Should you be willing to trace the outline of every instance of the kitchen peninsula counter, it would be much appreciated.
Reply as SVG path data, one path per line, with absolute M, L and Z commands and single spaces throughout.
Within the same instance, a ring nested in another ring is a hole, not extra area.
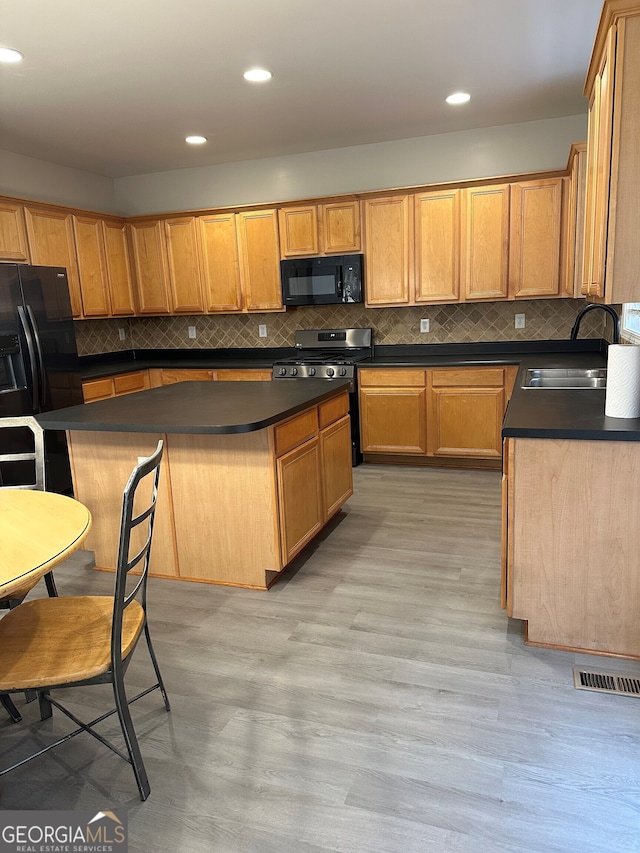
M 165 442 L 150 573 L 177 579 L 268 589 L 280 573 L 339 510 L 352 493 L 351 442 L 348 383 L 310 380 L 303 382 L 185 382 L 38 415 L 38 420 L 45 429 L 67 430 L 75 496 L 92 510 L 94 526 L 86 545 L 96 553 L 96 567 L 108 570 L 115 569 L 122 491 L 137 458 L 150 455 L 160 438 Z

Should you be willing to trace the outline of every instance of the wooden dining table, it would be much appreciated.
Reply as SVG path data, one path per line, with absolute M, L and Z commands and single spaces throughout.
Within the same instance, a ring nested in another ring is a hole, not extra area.
M 0 598 L 10 595 L 30 581 L 40 578 L 65 560 L 82 545 L 90 529 L 92 520 L 89 510 L 77 500 L 53 492 L 4 488 L 0 490 Z

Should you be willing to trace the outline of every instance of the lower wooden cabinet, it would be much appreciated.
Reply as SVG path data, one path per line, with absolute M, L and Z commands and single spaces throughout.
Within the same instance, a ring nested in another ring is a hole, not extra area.
M 153 368 L 148 372 L 150 373 L 151 387 L 158 387 L 184 381 L 212 381 L 214 378 L 214 371 L 210 369 L 180 369 L 158 368 Z
M 243 368 L 237 369 L 225 368 L 223 369 L 216 369 L 214 372 L 216 381 L 271 381 L 273 372 L 269 369 L 249 369 Z
M 504 414 L 517 372 L 517 366 L 488 367 L 360 369 L 359 373 L 361 441 L 363 453 L 375 460 L 409 457 L 418 464 L 487 464 L 491 467 L 499 467 L 501 460 L 501 427 Z
M 284 566 L 308 543 L 329 518 L 335 514 L 353 493 L 351 450 L 351 429 L 348 394 L 344 393 L 275 427 L 274 440 L 277 458 L 277 482 L 282 560 Z
M 349 416 L 345 416 L 330 426 L 320 431 L 320 451 L 322 468 L 323 500 L 323 514 L 325 521 L 336 513 L 345 502 L 353 493 L 353 487 L 351 453 L 351 425 Z
M 506 405 L 504 368 L 457 368 L 453 369 L 436 369 L 429 371 L 428 438 L 428 452 L 434 456 L 502 459 L 501 425 Z
M 151 387 L 158 387 L 183 381 L 270 381 L 272 377 L 271 370 L 257 369 L 226 369 L 205 369 L 153 368 L 149 370 Z
M 149 371 L 141 370 L 83 382 L 82 386 L 84 401 L 86 403 L 137 392 L 148 389 L 150 385 Z
M 277 459 L 277 479 L 281 545 L 283 563 L 288 563 L 313 537 L 320 529 L 323 523 L 321 480 L 320 442 L 317 436 Z
M 361 438 L 362 453 L 417 454 L 426 454 L 426 398 L 425 371 L 418 369 L 387 370 L 371 369 L 359 373 Z

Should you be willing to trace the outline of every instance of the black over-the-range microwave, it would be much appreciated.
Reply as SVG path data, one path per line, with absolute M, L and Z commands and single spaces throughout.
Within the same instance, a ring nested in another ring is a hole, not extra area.
M 298 259 L 286 259 L 281 261 L 281 275 L 283 304 L 287 306 L 357 303 L 362 301 L 363 289 L 363 254 L 319 257 Z

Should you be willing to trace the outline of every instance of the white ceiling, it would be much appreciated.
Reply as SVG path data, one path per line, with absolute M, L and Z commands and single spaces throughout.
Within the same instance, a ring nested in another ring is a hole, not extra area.
M 0 65 L 0 149 L 114 177 L 377 142 L 584 113 L 587 109 L 582 90 L 601 7 L 599 0 L 260 0 L 0 0 L 0 45 L 20 49 L 26 58 L 19 65 Z M 268 67 L 275 76 L 266 84 L 248 84 L 241 73 L 256 65 Z M 473 94 L 469 105 L 453 108 L 444 103 L 445 96 L 460 88 Z M 195 133 L 209 137 L 207 146 L 186 146 L 184 136 Z

